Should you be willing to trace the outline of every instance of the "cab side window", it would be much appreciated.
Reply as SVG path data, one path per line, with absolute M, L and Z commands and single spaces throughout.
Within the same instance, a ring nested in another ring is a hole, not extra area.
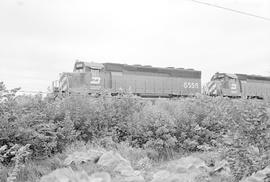
M 84 71 L 84 65 L 81 63 L 76 63 L 75 66 L 74 72 L 79 72 L 80 73 Z

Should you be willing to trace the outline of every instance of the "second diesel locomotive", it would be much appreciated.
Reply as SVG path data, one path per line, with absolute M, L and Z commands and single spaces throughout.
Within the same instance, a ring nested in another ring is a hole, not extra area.
M 259 76 L 257 75 L 235 74 L 220 73 L 216 73 L 211 79 L 211 81 L 206 84 L 204 88 L 204 94 L 206 94 L 212 96 L 224 96 L 238 98 L 249 98 L 266 99 L 270 99 L 270 77 Z

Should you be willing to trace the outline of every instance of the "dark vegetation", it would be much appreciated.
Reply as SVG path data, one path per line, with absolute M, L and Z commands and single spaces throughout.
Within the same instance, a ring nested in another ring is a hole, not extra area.
M 59 100 L 53 100 L 49 98 L 43 98 L 39 95 L 31 96 L 15 96 L 17 89 L 7 90 L 2 82 L 0 85 L 0 147 L 5 146 L 0 152 L 0 160 L 3 171 L 14 164 L 15 153 L 11 151 L 30 143 L 28 161 L 24 161 L 28 166 L 46 160 L 51 159 L 63 152 L 67 146 L 76 141 L 92 142 L 98 141 L 107 148 L 106 139 L 110 138 L 113 143 L 124 142 L 132 147 L 155 151 L 159 160 L 165 160 L 171 158 L 175 153 L 188 154 L 195 152 L 220 151 L 220 155 L 229 162 L 231 170 L 236 181 L 266 167 L 270 162 L 270 118 L 269 104 L 265 101 L 234 99 L 217 97 L 213 98 L 204 96 L 175 100 L 147 100 L 128 94 L 122 94 L 111 98 L 104 92 L 97 98 L 91 98 L 87 96 L 72 96 Z M 50 168 L 58 168 L 57 164 L 51 164 Z

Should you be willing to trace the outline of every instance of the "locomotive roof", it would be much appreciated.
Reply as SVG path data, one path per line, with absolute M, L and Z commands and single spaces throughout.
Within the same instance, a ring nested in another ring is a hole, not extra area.
M 240 80 L 247 80 L 248 79 L 257 80 L 270 81 L 270 77 L 267 77 L 258 75 L 254 75 L 240 74 L 236 74 Z
M 104 65 L 102 63 L 90 62 L 84 62 L 85 66 L 90 67 L 96 69 L 100 69 L 104 68 Z
M 240 74 L 236 74 L 220 73 L 216 73 L 212 78 L 211 80 L 215 79 L 215 78 L 227 76 L 228 77 L 236 79 L 237 77 L 240 80 L 248 80 L 246 79 L 259 80 L 270 81 L 270 77 L 267 77 L 258 75 L 254 75 Z
M 201 78 L 201 71 L 199 71 L 191 69 L 170 68 L 162 68 L 149 66 L 133 65 L 122 64 L 114 63 L 103 63 L 105 70 L 110 71 L 114 71 L 119 72 L 128 71 L 145 72 L 149 72 L 158 73 L 167 74 L 171 76 L 177 77 L 194 78 Z
M 225 73 L 220 73 L 219 72 L 215 73 L 212 77 L 211 80 L 214 80 L 218 78 L 228 77 L 233 79 L 237 79 L 237 75 L 233 74 Z

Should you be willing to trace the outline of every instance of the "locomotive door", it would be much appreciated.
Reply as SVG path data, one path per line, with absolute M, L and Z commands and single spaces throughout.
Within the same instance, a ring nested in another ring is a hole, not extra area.
M 101 89 L 101 83 L 100 70 L 98 69 L 91 69 L 91 78 L 90 85 L 90 89 L 97 90 Z
M 247 82 L 248 81 L 242 80 L 238 81 L 240 82 L 240 86 L 241 90 L 240 89 L 242 99 L 243 98 L 247 98 L 248 94 L 247 93 L 247 87 L 246 89 L 247 85 L 246 86 Z
M 237 96 L 238 92 L 238 85 L 236 81 L 236 79 L 230 79 L 230 85 L 229 85 L 232 97 L 233 96 Z

